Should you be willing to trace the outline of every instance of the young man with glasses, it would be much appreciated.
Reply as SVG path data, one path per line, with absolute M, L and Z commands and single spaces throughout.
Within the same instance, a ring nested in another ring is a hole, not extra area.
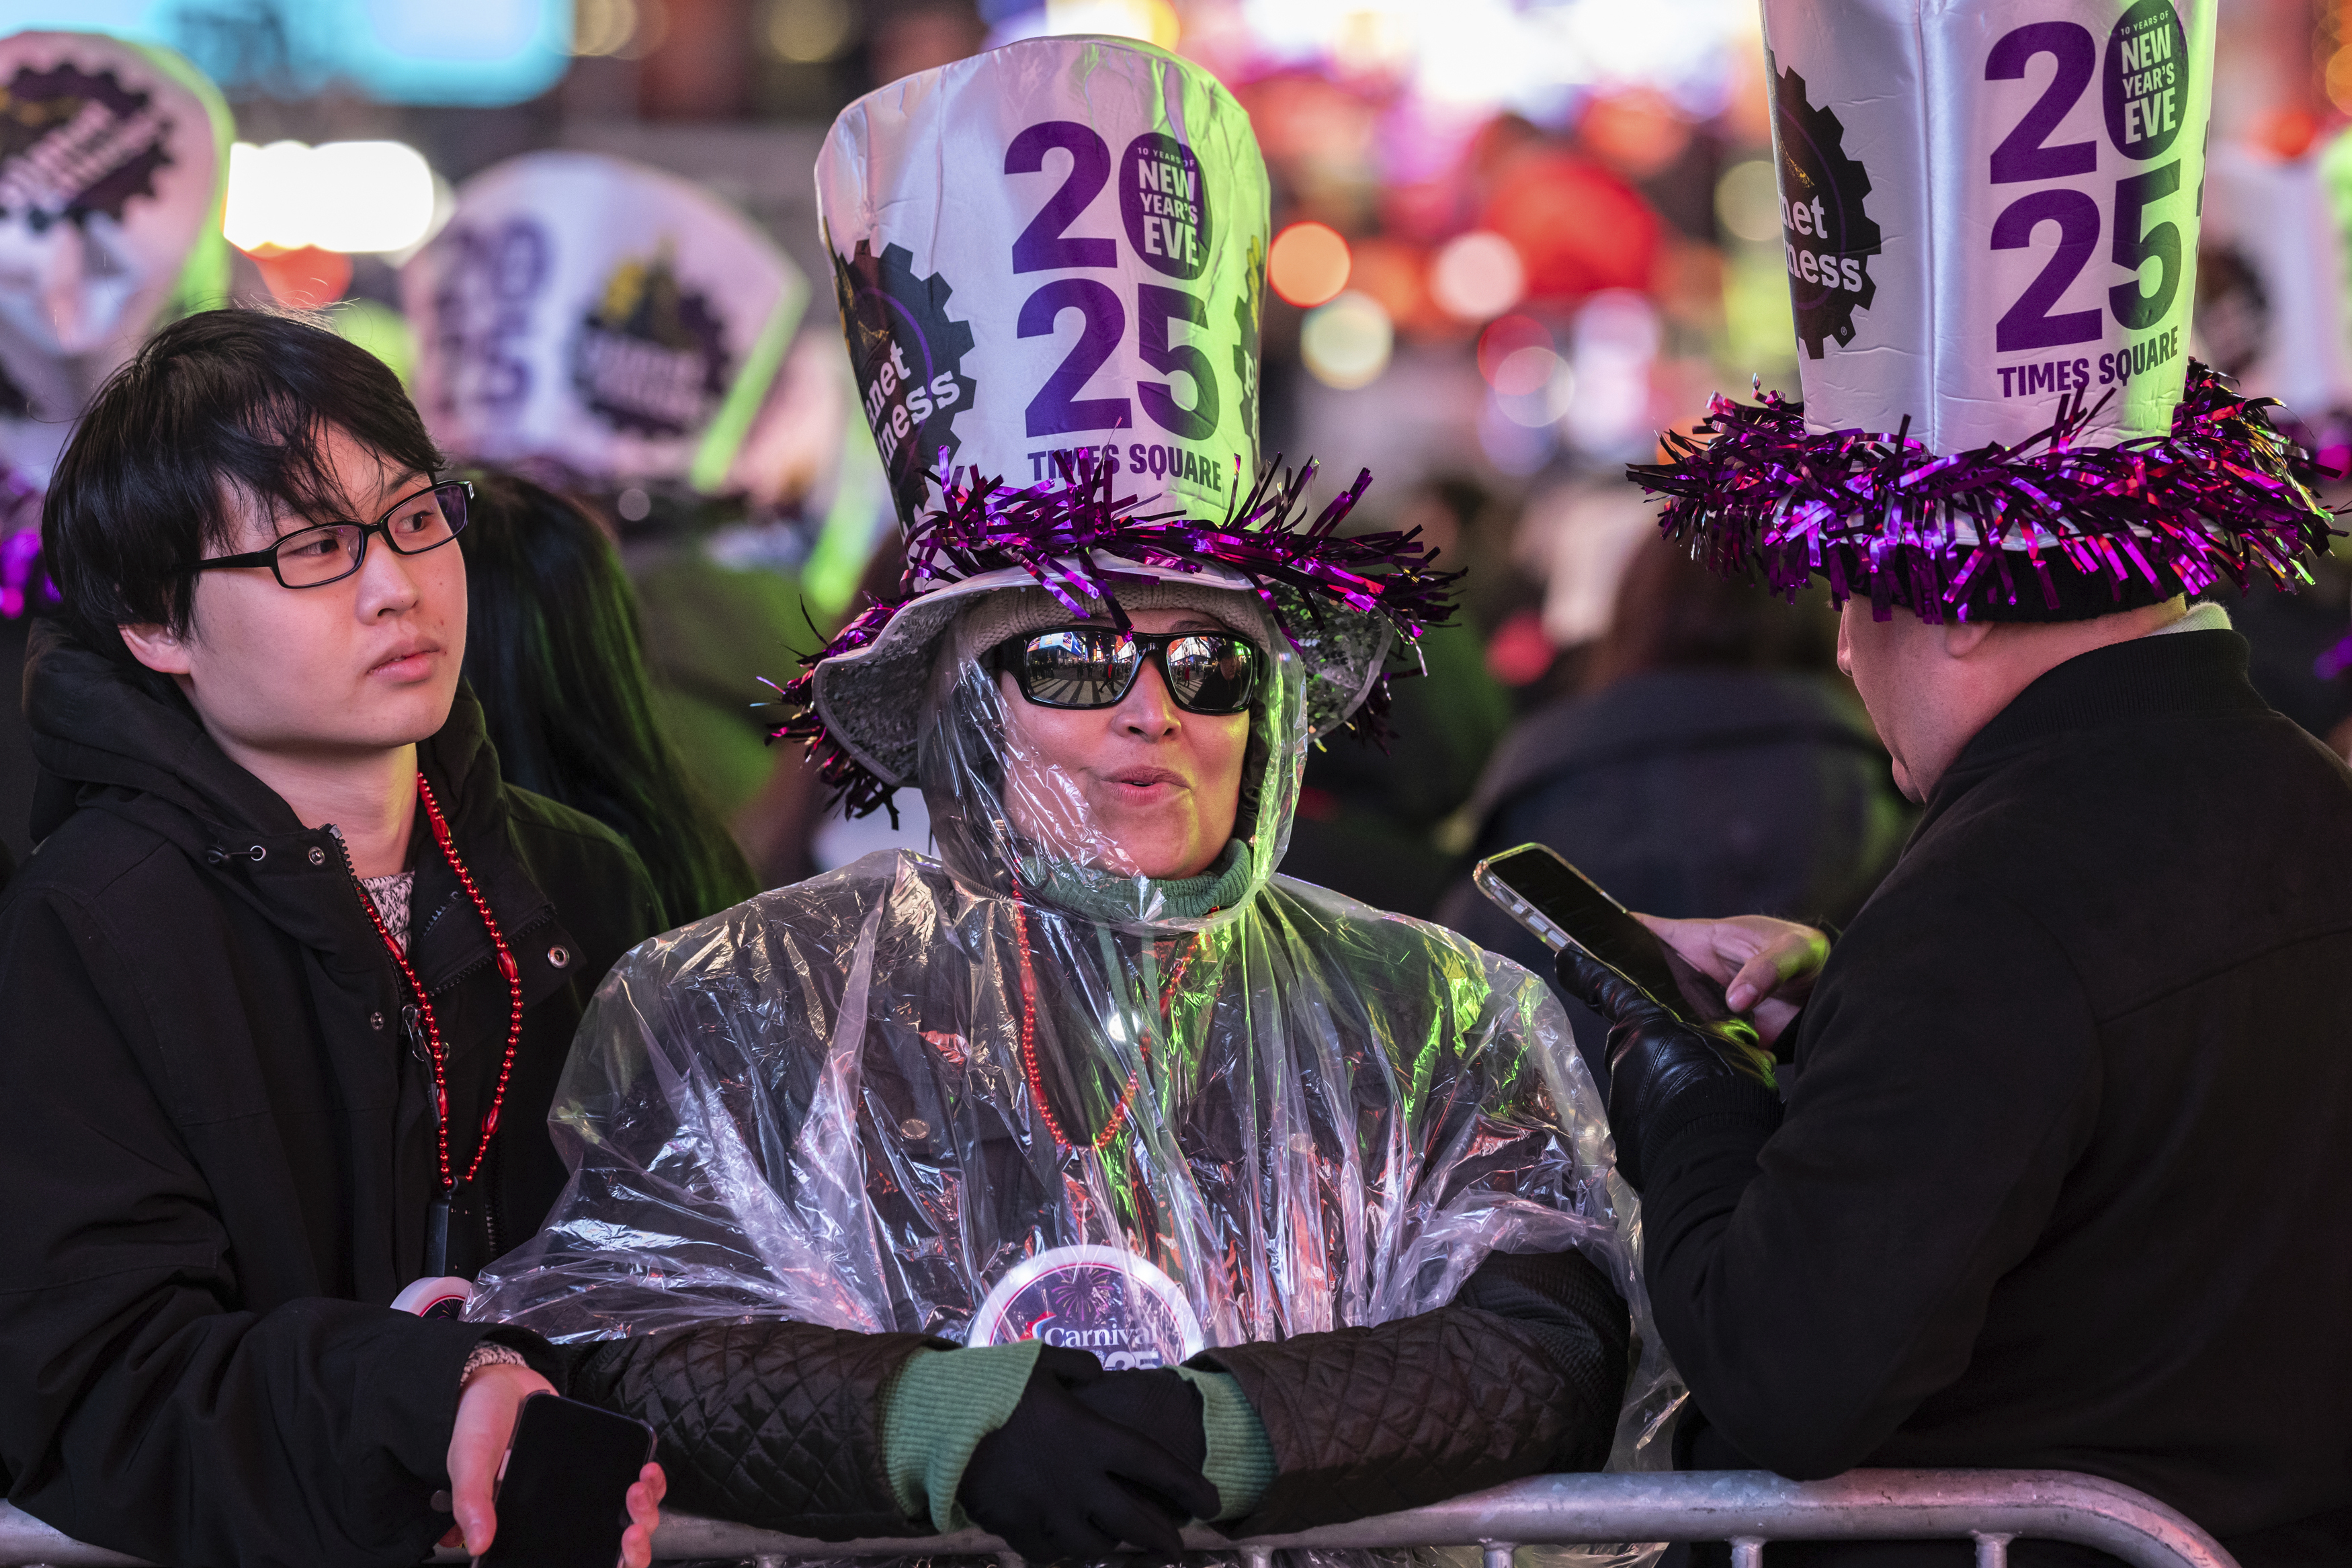
M 383 365 L 330 332 L 288 317 L 225 309 L 168 327 L 98 394 L 58 466 L 45 509 L 44 549 L 63 603 L 33 640 L 25 698 L 43 774 L 33 831 L 38 848 L 0 902 L 0 1459 L 14 1503 L 78 1537 L 163 1563 L 415 1563 L 447 1533 L 480 1552 L 495 1528 L 490 1487 L 519 1405 L 560 1369 L 533 1336 L 394 1310 L 406 1287 L 438 1275 L 467 1276 L 535 1230 L 563 1180 L 544 1119 L 580 1011 L 610 963 L 665 923 L 643 866 L 609 830 L 501 781 L 478 706 L 459 683 L 467 612 L 463 555 L 445 547 L 467 524 L 468 486 L 445 478 L 418 415 Z M 626 1561 L 643 1568 L 662 1481 L 653 1467 L 630 1491 Z

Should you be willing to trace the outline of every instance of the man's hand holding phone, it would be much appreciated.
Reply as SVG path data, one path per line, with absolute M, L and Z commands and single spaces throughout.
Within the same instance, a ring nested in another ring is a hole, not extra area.
M 1718 919 L 1672 919 L 1637 914 L 1636 917 L 1689 965 L 1724 986 L 1728 1007 L 1751 1018 L 1761 1041 L 1774 1044 L 1806 999 L 1830 950 L 1824 933 L 1800 924 L 1755 915 Z
M 534 1395 L 556 1392 L 544 1377 L 522 1365 L 495 1364 L 479 1367 L 465 1381 L 446 1456 L 456 1524 L 442 1545 L 463 1545 L 474 1557 L 489 1549 L 499 1527 L 495 1503 L 498 1481 L 524 1401 Z M 620 1563 L 626 1568 L 648 1568 L 667 1479 L 658 1464 L 646 1463 L 625 1494 L 630 1523 L 621 1537 Z
M 1635 915 L 1550 848 L 1532 842 L 1486 858 L 1474 869 L 1474 879 L 1481 890 L 1553 948 L 1560 987 L 1610 1020 L 1608 1117 L 1616 1140 L 1619 1171 L 1638 1190 L 1644 1186 L 1652 1146 L 1712 1117 L 1748 1118 L 1768 1131 L 1780 1121 L 1780 1104 L 1769 1042 L 1785 1030 L 1827 956 L 1827 938 L 1810 927 L 1762 917 L 1678 921 Z

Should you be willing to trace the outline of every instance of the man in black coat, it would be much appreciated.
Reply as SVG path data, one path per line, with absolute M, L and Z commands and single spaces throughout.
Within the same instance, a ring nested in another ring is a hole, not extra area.
M 1683 1447 L 1702 1469 L 1758 1464 L 1802 1479 L 1862 1466 L 2042 1468 L 2090 1471 L 2150 1492 L 2209 1528 L 2249 1567 L 2352 1562 L 2352 1164 L 2342 1152 L 2352 1103 L 2352 778 L 2340 759 L 2262 701 L 2246 683 L 2247 649 L 2219 606 L 2170 601 L 2054 624 L 1932 624 L 1849 601 L 1839 650 L 1924 817 L 1896 866 L 1818 969 L 1819 934 L 1768 921 L 1653 923 L 1724 980 L 1769 1037 L 1811 988 L 1783 1045 L 1782 1100 L 1601 966 L 1570 951 L 1561 975 L 1616 1019 L 1612 1114 L 1624 1170 L 1644 1197 L 1646 1275 L 1663 1337 L 1691 1387 L 1696 1417 Z M 1771 1562 L 1921 1564 L 1969 1560 L 1958 1542 L 1948 1547 L 1774 1546 Z M 2101 1556 L 2020 1542 L 2013 1563 L 2105 1562 Z
M 0 901 L 0 1455 L 14 1503 L 79 1538 L 172 1564 L 413 1564 L 457 1522 L 477 1552 L 491 1534 L 490 1485 L 520 1403 L 561 1371 L 534 1337 L 394 1309 L 412 1281 L 472 1271 L 534 1231 L 564 1178 L 543 1122 L 579 1014 L 610 963 L 664 922 L 636 855 L 590 818 L 502 784 L 478 706 L 458 684 L 467 606 L 461 552 L 439 549 L 465 522 L 463 488 L 435 485 L 432 444 L 391 372 L 332 334 L 285 318 L 221 310 L 163 331 L 94 402 L 48 493 L 44 547 L 64 603 L 33 639 L 26 701 L 43 775 L 32 855 Z M 628 1561 L 642 1566 L 662 1481 L 652 1468 L 632 1490 Z

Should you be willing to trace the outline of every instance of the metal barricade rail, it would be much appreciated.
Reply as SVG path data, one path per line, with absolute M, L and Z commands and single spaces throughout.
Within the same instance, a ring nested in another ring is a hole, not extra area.
M 1268 1568 L 1274 1552 L 1296 1548 L 1362 1549 L 1436 1546 L 1483 1548 L 1483 1568 L 1509 1568 L 1517 1546 L 1622 1542 L 1730 1542 L 1735 1568 L 1760 1568 L 1765 1541 L 1974 1540 L 1977 1568 L 2004 1568 L 2010 1541 L 2021 1537 L 2076 1543 L 2105 1551 L 2135 1568 L 2236 1568 L 2232 1559 L 2204 1531 L 2158 1500 L 2112 1481 L 2066 1471 L 1860 1470 L 1824 1481 L 1795 1482 L 1763 1472 L 1567 1475 L 1535 1478 L 1428 1507 L 1288 1535 L 1234 1541 L 1199 1527 L 1185 1532 L 1188 1551 L 1242 1556 L 1251 1568 Z M 771 1568 L 805 1558 L 990 1556 L 1017 1562 L 996 1538 L 976 1531 L 951 1536 L 823 1542 L 694 1516 L 667 1513 L 655 1542 L 657 1560 L 751 1560 Z M 46 1563 L 60 1568 L 142 1568 L 138 1560 L 76 1542 L 14 1508 L 0 1503 L 0 1568 Z

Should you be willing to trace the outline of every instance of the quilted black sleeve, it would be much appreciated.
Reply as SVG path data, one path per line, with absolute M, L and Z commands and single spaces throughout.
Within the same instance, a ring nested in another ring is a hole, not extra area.
M 1352 1328 L 1212 1350 L 1192 1363 L 1232 1374 L 1260 1416 L 1274 1451 L 1277 1476 L 1252 1515 L 1229 1526 L 1234 1535 L 1281 1533 L 1416 1507 L 1536 1473 L 1598 1469 L 1609 1453 L 1625 1380 L 1628 1334 L 1625 1307 L 1598 1270 L 1574 1252 L 1546 1258 L 1491 1258 L 1445 1308 L 1373 1328 Z
M 668 1475 L 670 1501 L 680 1510 L 803 1536 L 832 1540 L 929 1533 L 929 1524 L 900 1514 L 893 1499 L 882 1453 L 882 1391 L 908 1357 L 924 1347 L 951 1348 L 919 1334 L 856 1333 L 793 1322 L 713 1322 L 653 1335 L 572 1346 L 571 1396 L 646 1420 L 657 1435 L 656 1457 Z

